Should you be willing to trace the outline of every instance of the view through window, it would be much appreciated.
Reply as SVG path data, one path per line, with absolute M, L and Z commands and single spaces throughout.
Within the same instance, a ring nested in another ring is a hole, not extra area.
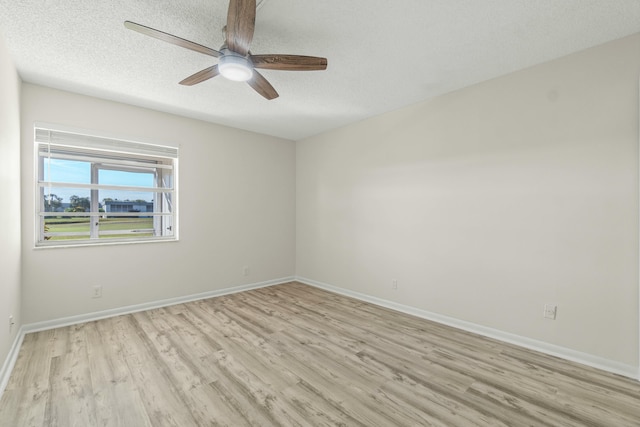
M 36 126 L 35 133 L 38 178 L 37 183 L 37 213 L 38 235 L 36 245 L 48 246 L 157 240 L 173 240 L 177 237 L 176 222 L 176 196 L 175 181 L 178 152 L 177 148 L 97 137 Z

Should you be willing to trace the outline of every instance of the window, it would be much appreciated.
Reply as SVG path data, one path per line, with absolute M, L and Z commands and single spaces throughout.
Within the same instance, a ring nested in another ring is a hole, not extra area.
M 86 135 L 35 125 L 35 147 L 37 170 L 36 199 L 37 246 L 52 246 L 140 241 L 175 240 L 177 236 L 176 199 L 176 181 L 178 154 L 178 148 Z

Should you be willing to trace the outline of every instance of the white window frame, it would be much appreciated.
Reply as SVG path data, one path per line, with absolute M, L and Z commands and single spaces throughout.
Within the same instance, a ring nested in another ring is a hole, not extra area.
M 85 130 L 41 123 L 35 123 L 34 128 L 35 188 L 35 247 L 48 247 L 121 244 L 178 240 L 178 147 L 160 145 L 117 137 L 101 135 Z M 99 190 L 140 191 L 154 193 L 153 204 L 153 212 L 99 212 Z M 45 197 L 50 188 L 76 188 L 90 191 L 90 210 L 86 212 L 47 212 L 45 205 Z M 46 158 L 53 159 L 80 160 L 89 163 L 91 168 L 91 183 L 54 182 L 45 180 L 45 162 Z M 99 231 L 100 216 L 112 217 L 153 217 L 153 229 L 143 230 L 154 234 L 146 237 L 135 236 L 103 238 L 110 234 L 125 234 L 121 232 Z M 52 216 L 79 217 L 90 217 L 89 234 L 86 239 L 56 240 L 46 239 L 58 235 L 87 235 L 86 232 L 45 233 L 45 219 Z M 147 171 L 154 174 L 155 187 L 145 187 L 99 184 L 98 179 L 100 170 L 113 170 L 127 172 Z

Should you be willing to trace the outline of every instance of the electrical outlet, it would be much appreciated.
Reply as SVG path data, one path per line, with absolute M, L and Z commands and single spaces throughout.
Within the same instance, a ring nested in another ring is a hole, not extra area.
M 398 288 L 398 280 L 396 279 L 392 279 L 392 289 L 397 290 Z
M 242 272 L 243 276 L 248 276 L 250 272 L 250 267 L 248 266 L 243 266 Z
M 101 298 L 102 296 L 102 286 L 100 285 L 94 285 L 92 289 L 93 290 L 92 297 L 93 298 Z
M 10 315 L 9 318 L 9 331 L 11 332 L 13 325 L 15 325 L 15 321 L 13 315 Z
M 544 310 L 543 317 L 549 319 L 554 320 L 556 319 L 557 311 L 557 305 L 553 304 L 545 304 L 544 306 Z

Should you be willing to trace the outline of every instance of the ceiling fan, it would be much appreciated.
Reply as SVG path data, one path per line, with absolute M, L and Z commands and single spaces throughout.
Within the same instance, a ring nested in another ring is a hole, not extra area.
M 256 91 L 265 98 L 269 100 L 277 98 L 278 94 L 271 84 L 255 69 L 263 69 L 297 71 L 325 70 L 327 66 L 327 58 L 309 56 L 273 54 L 253 55 L 249 49 L 254 34 L 256 10 L 256 0 L 230 0 L 227 18 L 227 23 L 223 30 L 225 40 L 220 49 L 216 50 L 146 26 L 129 21 L 124 22 L 125 27 L 143 34 L 175 45 L 218 58 L 219 62 L 182 80 L 180 84 L 190 86 L 203 82 L 220 74 L 228 79 L 236 81 L 245 81 Z

